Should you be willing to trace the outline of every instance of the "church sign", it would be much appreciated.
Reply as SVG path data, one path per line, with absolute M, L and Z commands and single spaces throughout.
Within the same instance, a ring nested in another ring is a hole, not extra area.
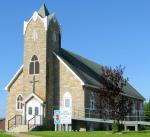
M 54 110 L 54 124 L 56 125 L 60 125 L 61 124 L 60 115 L 60 110 Z
M 71 124 L 72 122 L 72 117 L 71 119 L 72 112 L 71 114 L 71 109 L 61 108 L 60 111 L 60 115 L 61 123 L 64 124 Z
M 71 114 L 72 116 L 71 109 L 62 108 L 59 110 L 54 110 L 54 123 L 55 125 L 66 124 L 72 124 L 72 121 Z

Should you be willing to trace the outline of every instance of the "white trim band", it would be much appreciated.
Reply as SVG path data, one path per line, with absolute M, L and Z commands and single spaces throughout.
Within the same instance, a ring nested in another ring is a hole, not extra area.
M 82 86 L 86 84 L 84 82 L 71 68 L 60 58 L 62 57 L 58 56 L 54 51 L 53 53 L 58 59 L 62 64 L 64 64 L 67 69 L 79 80 Z
M 10 81 L 5 88 L 6 91 L 9 91 L 9 89 L 12 84 L 23 70 L 23 65 L 22 65 L 13 77 Z

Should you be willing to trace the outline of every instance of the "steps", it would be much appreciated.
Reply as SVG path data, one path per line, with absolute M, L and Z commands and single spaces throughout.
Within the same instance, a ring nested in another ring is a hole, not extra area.
M 28 132 L 28 125 L 17 125 L 17 126 L 12 128 L 7 132 L 12 132 L 16 133 L 23 132 Z

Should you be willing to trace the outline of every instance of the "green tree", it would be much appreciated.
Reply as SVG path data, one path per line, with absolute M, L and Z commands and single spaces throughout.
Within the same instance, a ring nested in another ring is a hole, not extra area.
M 145 121 L 150 121 L 150 99 L 149 102 L 144 103 L 144 111 L 145 117 Z

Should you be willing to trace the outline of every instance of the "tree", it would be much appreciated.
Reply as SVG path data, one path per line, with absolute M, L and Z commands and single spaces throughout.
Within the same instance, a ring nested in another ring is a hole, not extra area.
M 149 102 L 144 103 L 144 111 L 145 117 L 145 121 L 150 121 L 150 99 Z
M 114 120 L 114 123 L 118 125 L 119 125 L 120 120 L 124 120 L 124 118 L 127 114 L 131 112 L 131 99 L 124 94 L 124 87 L 127 85 L 128 79 L 124 79 L 123 76 L 123 75 L 125 68 L 123 68 L 120 64 L 120 66 L 113 69 L 110 67 L 102 67 L 102 73 L 101 80 L 102 86 L 97 94 L 98 99 L 99 97 L 99 102 L 97 105 L 97 106 L 100 111 L 100 113 L 104 115 L 105 117 L 103 118 L 108 118 Z

